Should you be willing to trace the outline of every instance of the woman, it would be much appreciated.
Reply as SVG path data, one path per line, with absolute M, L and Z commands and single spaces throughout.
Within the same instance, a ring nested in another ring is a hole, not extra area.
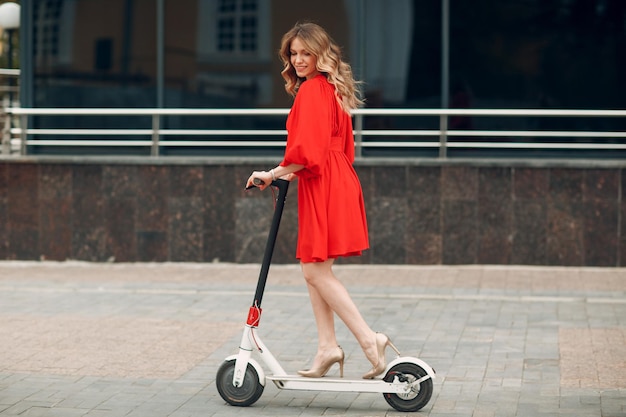
M 362 377 L 366 379 L 375 378 L 385 370 L 386 364 L 384 352 L 387 344 L 397 351 L 386 335 L 374 332 L 365 321 L 344 286 L 333 274 L 332 266 L 336 258 L 342 256 L 359 256 L 368 246 L 368 234 L 361 186 L 352 164 L 354 157 L 354 142 L 350 111 L 362 103 L 357 96 L 356 87 L 349 64 L 342 61 L 341 51 L 324 29 L 314 23 L 298 23 L 283 36 L 279 53 L 284 65 L 282 75 L 286 82 L 285 89 L 295 99 L 287 120 L 288 137 L 284 158 L 278 166 L 268 171 L 254 171 L 245 185 L 250 187 L 256 177 L 264 183 L 258 188 L 265 189 L 276 178 L 291 180 L 298 177 L 298 238 L 296 256 L 299 260 L 308 289 L 318 331 L 318 346 L 316 355 L 310 369 L 298 372 L 304 377 L 323 377 L 336 362 L 343 377 L 344 352 L 335 339 L 334 314 L 338 315 L 354 335 L 373 367 Z

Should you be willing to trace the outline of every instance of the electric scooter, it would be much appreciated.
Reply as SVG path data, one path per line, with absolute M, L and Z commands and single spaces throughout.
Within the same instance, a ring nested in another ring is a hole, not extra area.
M 422 360 L 414 357 L 397 357 L 388 364 L 381 379 L 363 380 L 352 380 L 340 378 L 312 378 L 289 374 L 284 370 L 257 333 L 261 314 L 261 303 L 282 214 L 289 185 L 288 181 L 277 179 L 270 184 L 278 189 L 273 217 L 254 298 L 247 317 L 238 353 L 227 357 L 217 371 L 216 383 L 219 394 L 229 404 L 235 406 L 249 406 L 255 403 L 262 394 L 267 380 L 271 381 L 280 389 L 295 390 L 376 393 L 382 393 L 384 398 L 391 407 L 402 412 L 411 412 L 418 411 L 426 405 L 432 396 L 435 371 Z M 254 350 L 258 353 L 262 361 L 271 371 L 267 376 L 259 363 L 251 357 Z M 260 185 L 261 181 L 255 178 L 255 185 Z

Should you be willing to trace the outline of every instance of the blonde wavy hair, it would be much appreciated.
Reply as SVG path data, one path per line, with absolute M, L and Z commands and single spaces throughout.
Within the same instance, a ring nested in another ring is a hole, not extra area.
M 356 86 L 360 83 L 354 79 L 350 65 L 342 59 L 341 49 L 323 28 L 314 23 L 306 22 L 296 24 L 293 28 L 283 35 L 279 55 L 284 65 L 281 74 L 285 81 L 285 91 L 295 97 L 300 86 L 305 79 L 298 77 L 290 59 L 291 55 L 290 50 L 292 41 L 297 38 L 301 41 L 307 51 L 317 58 L 317 70 L 325 76 L 329 82 L 335 86 L 337 99 L 344 111 L 349 112 L 363 104 L 359 96 L 360 92 Z

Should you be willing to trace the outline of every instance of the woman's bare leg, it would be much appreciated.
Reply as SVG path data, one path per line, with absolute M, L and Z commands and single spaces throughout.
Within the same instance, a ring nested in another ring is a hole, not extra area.
M 324 300 L 316 289 L 312 286 L 307 284 L 312 308 L 316 323 L 318 335 L 318 344 L 317 353 L 310 369 L 318 369 L 325 361 L 327 356 L 335 353 L 338 345 L 335 332 L 334 319 L 334 314 L 331 308 Z
M 307 284 L 312 307 L 316 322 L 318 333 L 318 341 L 319 349 L 322 350 L 333 348 L 337 346 L 334 323 L 334 314 L 331 308 L 324 300 L 315 287 Z
M 355 336 L 369 361 L 375 365 L 378 361 L 378 356 L 376 344 L 376 334 L 365 321 L 350 296 L 344 285 L 337 279 L 332 271 L 333 258 L 324 262 L 302 263 L 302 270 L 308 286 L 311 302 L 317 325 L 319 341 L 316 362 L 323 359 L 325 350 L 337 346 L 333 316 L 334 311 Z

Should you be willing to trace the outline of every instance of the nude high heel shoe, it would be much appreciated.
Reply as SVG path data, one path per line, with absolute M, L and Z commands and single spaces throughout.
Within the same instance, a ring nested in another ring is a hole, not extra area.
M 386 369 L 385 349 L 388 345 L 399 355 L 401 354 L 385 334 L 381 333 L 376 333 L 376 343 L 378 355 L 378 362 L 370 371 L 363 375 L 362 379 L 372 379 L 379 375 Z
M 298 374 L 305 377 L 316 378 L 320 378 L 326 375 L 334 363 L 339 363 L 340 369 L 340 376 L 343 377 L 343 368 L 345 355 L 343 349 L 338 345 L 336 352 L 324 361 L 319 367 L 315 369 L 303 370 L 298 371 Z

